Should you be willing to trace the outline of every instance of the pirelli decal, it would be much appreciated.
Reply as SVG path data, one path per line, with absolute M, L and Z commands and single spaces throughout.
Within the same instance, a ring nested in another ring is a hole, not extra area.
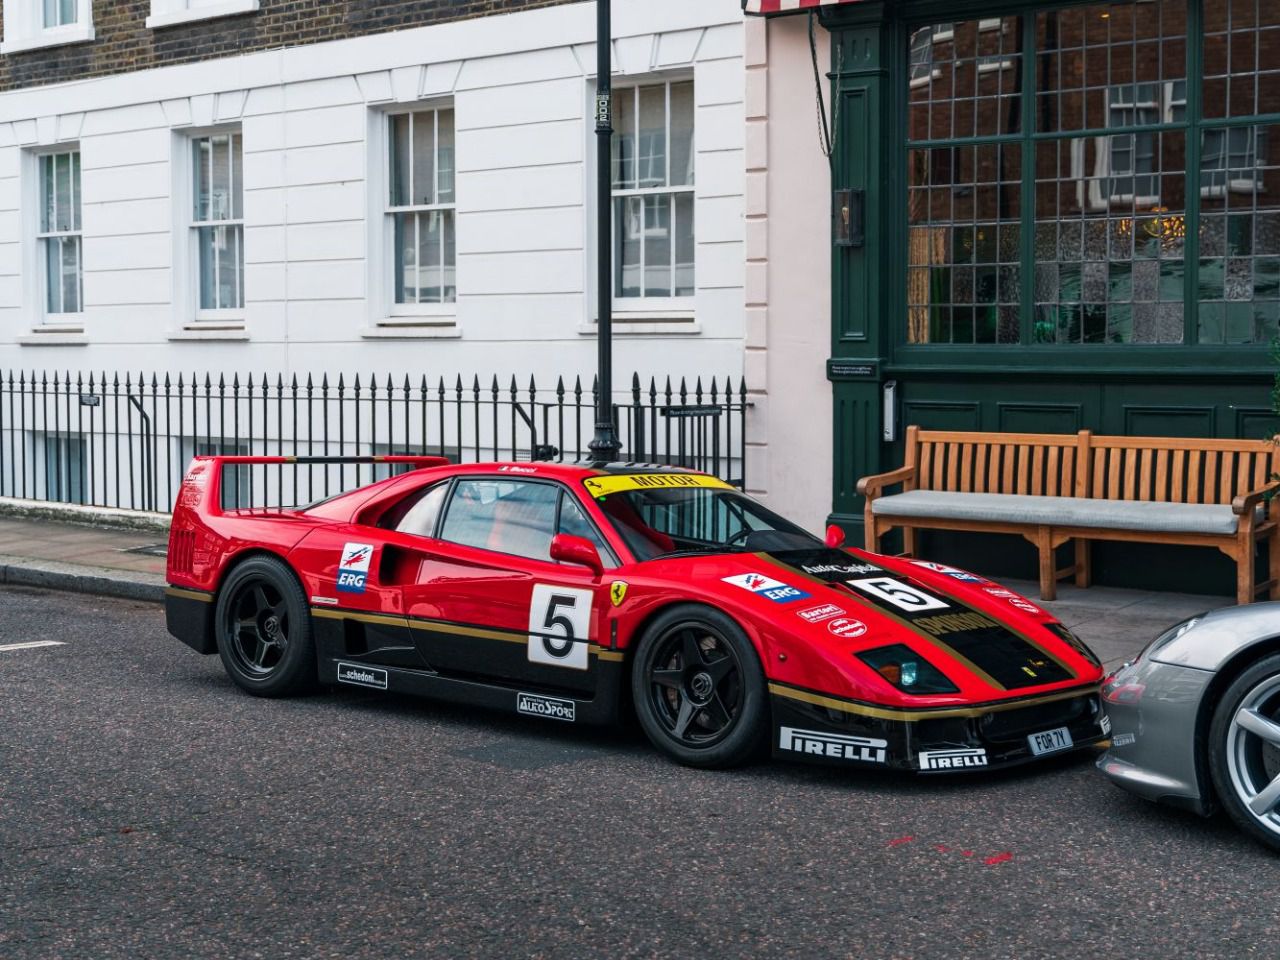
M 720 479 L 709 475 L 686 473 L 655 473 L 653 474 L 626 474 L 593 476 L 583 480 L 584 485 L 590 495 L 597 498 L 617 493 L 637 490 L 703 488 L 734 489 L 731 485 Z

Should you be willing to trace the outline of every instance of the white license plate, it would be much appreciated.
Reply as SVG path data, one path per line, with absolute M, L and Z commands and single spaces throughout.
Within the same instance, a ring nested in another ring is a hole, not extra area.
M 1047 731 L 1033 734 L 1028 736 L 1029 747 L 1033 755 L 1038 756 L 1071 748 L 1074 744 L 1068 727 L 1061 727 Z

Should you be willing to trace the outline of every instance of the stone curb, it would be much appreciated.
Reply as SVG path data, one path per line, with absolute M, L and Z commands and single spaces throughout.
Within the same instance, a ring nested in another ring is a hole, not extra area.
M 168 535 L 171 518 L 168 514 L 164 514 L 28 500 L 5 497 L 0 499 L 0 517 L 32 521 L 48 521 L 73 524 L 103 529 L 124 530 Z
M 134 574 L 100 568 L 11 557 L 0 557 L 0 584 L 23 586 L 155 603 L 163 602 L 165 586 L 163 578 L 156 575 Z

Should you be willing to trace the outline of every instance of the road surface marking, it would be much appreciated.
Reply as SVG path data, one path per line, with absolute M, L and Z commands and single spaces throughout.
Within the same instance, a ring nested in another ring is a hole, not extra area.
M 0 652 L 12 651 L 65 645 L 64 643 L 55 641 L 35 641 L 4 645 L 0 645 Z

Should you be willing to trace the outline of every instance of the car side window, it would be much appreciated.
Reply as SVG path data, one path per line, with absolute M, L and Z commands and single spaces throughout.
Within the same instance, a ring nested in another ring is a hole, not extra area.
M 457 482 L 446 511 L 441 537 L 451 542 L 539 560 L 550 560 L 550 543 L 555 532 L 559 489 L 549 484 L 508 480 L 486 480 L 464 479 Z
M 450 482 L 444 481 L 418 491 L 408 496 L 385 514 L 378 525 L 386 529 L 393 529 L 398 532 L 421 537 L 433 537 Z

